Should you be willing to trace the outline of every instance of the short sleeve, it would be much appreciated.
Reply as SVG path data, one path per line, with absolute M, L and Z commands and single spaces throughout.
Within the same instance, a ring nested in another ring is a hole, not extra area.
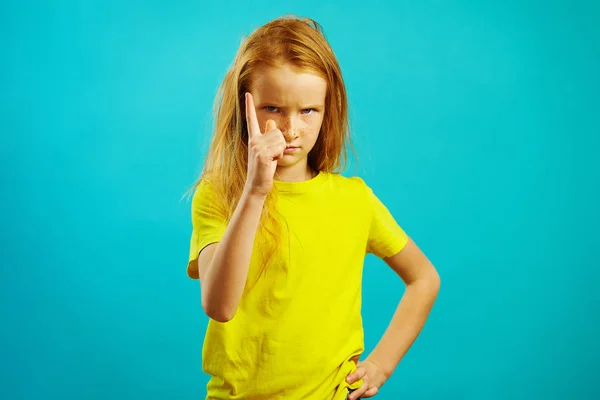
M 367 247 L 367 253 L 371 253 L 380 258 L 385 258 L 395 255 L 403 249 L 409 240 L 408 236 L 394 218 L 386 206 L 380 200 L 369 186 L 367 186 L 367 194 L 369 205 L 372 211 L 369 232 Z
M 220 241 L 225 231 L 227 224 L 224 212 L 215 200 L 213 191 L 207 182 L 201 181 L 196 190 L 193 197 L 191 210 L 192 222 L 193 228 L 190 241 L 190 249 L 187 269 L 187 273 L 190 278 L 195 279 L 199 278 L 196 261 L 201 250 L 211 243 L 215 243 Z

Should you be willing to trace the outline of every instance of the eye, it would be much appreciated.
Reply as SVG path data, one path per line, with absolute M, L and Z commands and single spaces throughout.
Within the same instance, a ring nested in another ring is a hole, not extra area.
M 305 115 L 313 114 L 311 113 L 317 110 L 314 110 L 316 109 L 311 108 L 303 110 L 300 112 Z
M 277 112 L 278 110 L 278 108 L 273 106 L 265 106 L 264 109 L 269 112 Z

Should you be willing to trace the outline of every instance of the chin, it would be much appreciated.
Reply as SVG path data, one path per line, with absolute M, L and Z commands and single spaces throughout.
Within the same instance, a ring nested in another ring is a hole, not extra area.
M 286 158 L 279 160 L 278 161 L 277 165 L 280 166 L 286 167 L 290 167 L 300 162 L 302 160 L 301 159 L 294 157 L 286 157 Z
M 278 166 L 289 167 L 293 166 L 293 165 L 297 164 L 298 161 L 296 160 L 279 160 L 277 164 Z

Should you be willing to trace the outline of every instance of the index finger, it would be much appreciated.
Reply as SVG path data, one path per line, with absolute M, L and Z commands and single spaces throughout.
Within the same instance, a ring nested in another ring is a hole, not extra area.
M 256 137 L 261 135 L 262 133 L 259 126 L 255 108 L 252 94 L 248 91 L 245 95 L 246 117 L 248 132 L 250 138 Z
M 347 381 L 348 383 L 352 383 L 365 377 L 367 373 L 367 370 L 363 367 L 358 367 L 355 371 L 347 376 Z

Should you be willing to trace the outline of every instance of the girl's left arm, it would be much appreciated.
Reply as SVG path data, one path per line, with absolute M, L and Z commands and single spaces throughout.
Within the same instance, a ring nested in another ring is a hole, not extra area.
M 350 382 L 360 379 L 367 372 L 376 372 L 375 376 L 369 376 L 373 390 L 369 394 L 374 393 L 389 378 L 420 332 L 424 325 L 438 293 L 440 286 L 440 278 L 435 268 L 414 242 L 410 238 L 405 247 L 395 255 L 383 260 L 396 272 L 406 285 L 406 290 L 389 325 L 380 341 L 373 351 L 362 364 L 365 368 L 360 368 L 348 377 Z M 372 368 L 379 371 L 370 371 Z

